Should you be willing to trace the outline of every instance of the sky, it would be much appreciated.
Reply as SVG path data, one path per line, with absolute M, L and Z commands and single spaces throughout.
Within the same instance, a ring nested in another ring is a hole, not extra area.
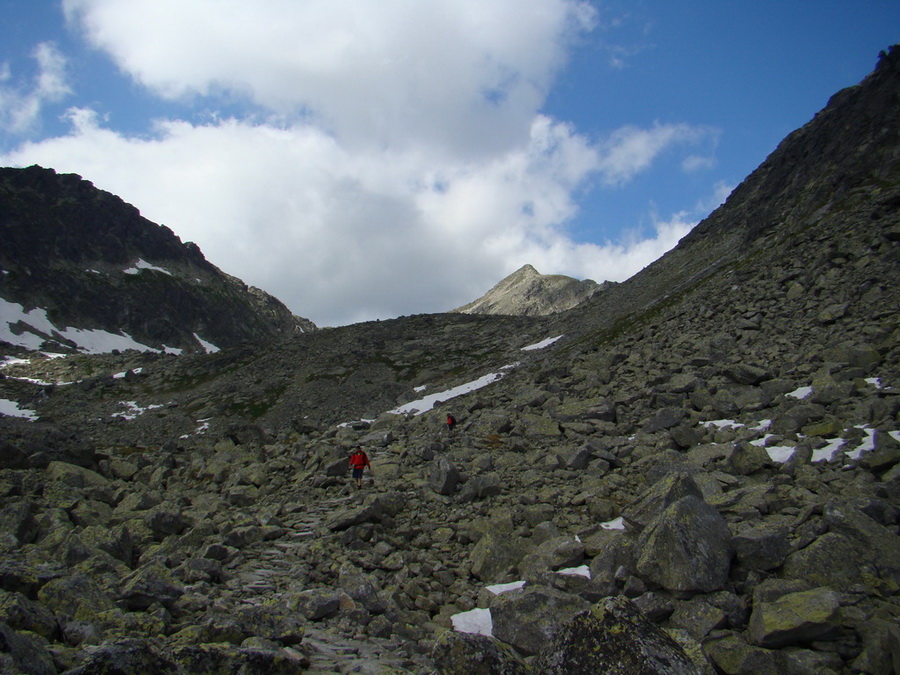
M 452 309 L 477 299 L 508 274 L 529 263 L 543 273 L 622 282 L 662 255 L 723 200 L 792 131 L 809 121 L 836 91 L 861 81 L 876 65 L 878 52 L 900 41 L 900 4 L 894 0 L 691 1 L 627 0 L 0 0 L 0 166 L 40 165 L 80 176 L 136 206 L 144 216 L 196 244 L 218 268 L 276 296 L 294 312 L 324 327 Z

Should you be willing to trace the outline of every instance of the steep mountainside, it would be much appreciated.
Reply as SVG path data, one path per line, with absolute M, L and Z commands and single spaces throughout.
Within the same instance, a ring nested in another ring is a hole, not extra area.
M 807 126 L 788 137 L 722 206 L 658 263 L 568 311 L 546 317 L 423 315 L 297 335 L 288 340 L 181 357 L 132 353 L 6 363 L 0 381 L 0 549 L 0 667 L 11 672 L 337 672 L 562 674 L 588 672 L 693 673 L 891 673 L 900 663 L 900 142 L 900 48 L 894 47 L 863 84 L 837 94 Z M 360 491 L 346 478 L 348 453 L 359 444 L 369 450 L 373 467 Z M 443 422 L 449 411 L 459 420 L 452 432 Z
M 541 275 L 532 265 L 526 265 L 501 281 L 483 296 L 475 301 L 452 311 L 457 313 L 523 316 L 543 316 L 571 309 L 611 284 L 607 282 L 601 286 L 591 280 L 579 280 L 561 275 Z
M 294 316 L 280 301 L 227 275 L 208 262 L 194 244 L 184 244 L 170 230 L 142 218 L 137 209 L 75 175 L 64 175 L 35 166 L 24 169 L 0 169 L 0 293 L 5 308 L 25 314 L 34 309 L 43 310 L 57 332 L 35 321 L 34 316 L 23 318 L 16 332 L 27 343 L 38 347 L 43 337 L 56 350 L 74 345 L 65 333 L 68 328 L 127 335 L 139 343 L 157 349 L 203 350 L 201 341 L 223 348 L 247 342 L 286 337 L 302 330 L 314 329 L 312 323 Z
M 723 205 L 692 230 L 673 250 L 631 279 L 597 296 L 572 314 L 574 324 L 606 325 L 691 289 L 710 276 L 739 268 L 751 272 L 765 269 L 773 252 L 807 252 L 800 247 L 811 246 L 826 259 L 838 258 L 843 242 L 875 246 L 882 236 L 898 238 L 895 216 L 900 205 L 900 192 L 896 179 L 900 162 L 900 88 L 897 81 L 897 47 L 879 56 L 878 68 L 861 83 L 837 93 L 809 123 L 787 136 L 767 160 L 736 188 Z M 831 239 L 825 228 L 842 232 L 836 240 Z

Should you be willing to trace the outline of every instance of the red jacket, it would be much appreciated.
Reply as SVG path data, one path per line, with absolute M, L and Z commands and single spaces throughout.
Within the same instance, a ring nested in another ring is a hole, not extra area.
M 366 453 L 362 450 L 358 450 L 350 457 L 349 462 L 351 468 L 360 469 L 367 467 L 371 468 L 369 459 Z

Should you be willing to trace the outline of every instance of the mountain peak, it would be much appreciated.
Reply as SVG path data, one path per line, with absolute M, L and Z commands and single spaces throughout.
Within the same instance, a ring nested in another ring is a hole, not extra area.
M 592 280 L 579 280 L 563 275 L 542 275 L 532 264 L 526 264 L 506 277 L 480 298 L 473 302 L 453 310 L 458 313 L 527 316 L 545 316 L 570 309 L 591 297 L 607 284 L 600 285 Z

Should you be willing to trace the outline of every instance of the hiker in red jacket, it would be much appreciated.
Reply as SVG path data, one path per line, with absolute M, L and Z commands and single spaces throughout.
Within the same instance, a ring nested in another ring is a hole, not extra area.
M 350 467 L 352 470 L 352 475 L 356 482 L 357 489 L 362 488 L 362 479 L 364 470 L 367 466 L 371 471 L 371 465 L 368 456 L 362 448 L 357 446 L 354 452 L 350 457 L 349 462 Z

